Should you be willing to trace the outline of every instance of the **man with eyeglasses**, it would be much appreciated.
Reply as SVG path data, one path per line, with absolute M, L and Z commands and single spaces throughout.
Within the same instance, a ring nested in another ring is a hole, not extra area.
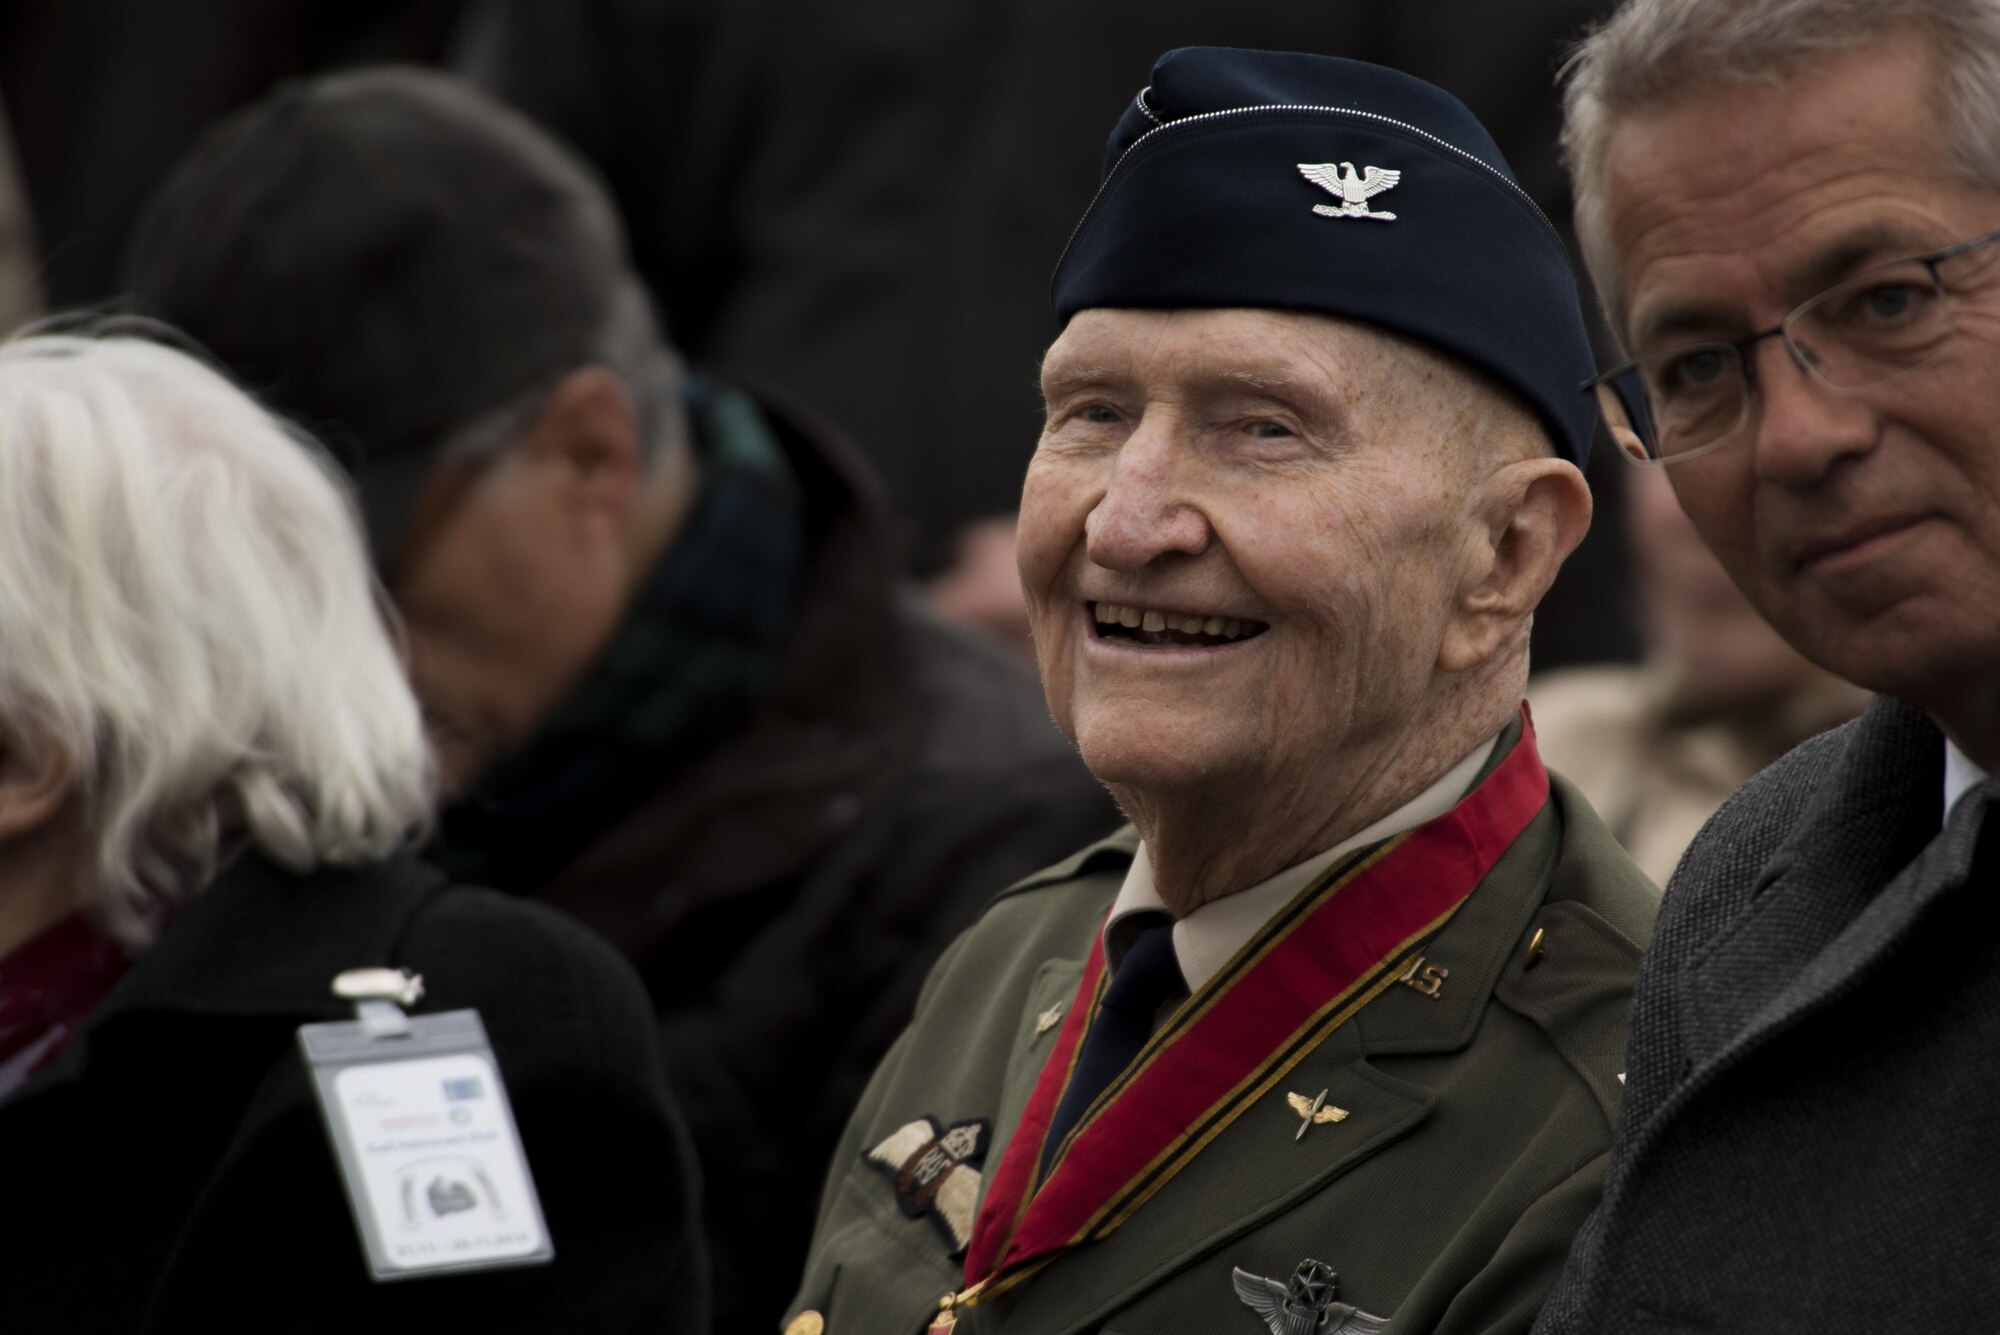
M 1861 720 L 1804 745 L 1738 792 L 1698 838 L 1672 879 L 1633 1009 L 1627 1087 L 1607 1190 L 1536 1330 L 1543 1332 L 1870 1329 L 1962 1332 L 2000 1327 L 2000 1134 L 2000 787 L 1988 779 L 2000 752 L 2000 217 L 2000 5 L 1974 0 L 1634 0 L 1583 45 L 1572 71 L 1566 129 L 1585 253 L 1629 360 L 1587 385 L 1628 457 L 1665 470 L 1692 521 L 1752 602 L 1813 660 L 1880 693 Z

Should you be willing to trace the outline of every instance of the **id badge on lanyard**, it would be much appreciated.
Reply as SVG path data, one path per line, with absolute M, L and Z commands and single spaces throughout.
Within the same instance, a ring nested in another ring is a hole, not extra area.
M 477 1010 L 463 1010 L 411 1017 L 395 1001 L 413 1002 L 421 993 L 421 979 L 390 970 L 356 970 L 336 978 L 334 992 L 357 1001 L 355 1021 L 303 1025 L 297 1034 L 371 1273 L 378 1283 L 446 1273 L 543 1264 L 553 1258 L 553 1249 L 497 1064 Z

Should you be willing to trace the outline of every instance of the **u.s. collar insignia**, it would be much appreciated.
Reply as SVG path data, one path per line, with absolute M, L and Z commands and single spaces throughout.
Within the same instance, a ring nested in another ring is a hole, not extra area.
M 1273 1335 L 1373 1335 L 1387 1329 L 1388 1319 L 1363 1312 L 1354 1306 L 1338 1301 L 1338 1276 L 1328 1265 L 1308 1258 L 1299 1264 L 1289 1282 L 1266 1278 L 1236 1267 L 1232 1271 L 1233 1286 L 1241 1301 L 1262 1317 Z
M 1368 166 L 1359 174 L 1351 162 L 1336 163 L 1297 163 L 1298 170 L 1308 180 L 1326 190 L 1340 201 L 1338 206 L 1323 204 L 1315 205 L 1312 212 L 1327 217 L 1364 218 L 1392 222 L 1398 216 L 1391 212 L 1371 210 L 1365 201 L 1395 187 L 1400 179 L 1400 171 Z
M 964 1251 L 968 1245 L 982 1179 L 975 1166 L 982 1161 L 988 1147 L 990 1126 L 986 1119 L 957 1122 L 941 1131 L 936 1118 L 926 1116 L 903 1126 L 874 1148 L 864 1152 L 864 1158 L 891 1178 L 901 1211 L 912 1219 L 929 1213 L 952 1246 L 952 1257 Z

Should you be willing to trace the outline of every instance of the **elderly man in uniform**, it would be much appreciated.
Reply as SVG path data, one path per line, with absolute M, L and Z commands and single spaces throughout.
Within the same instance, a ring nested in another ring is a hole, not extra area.
M 1031 1333 L 1525 1330 L 1598 1193 L 1617 1102 L 1628 994 L 1655 895 L 1583 801 L 1543 770 L 1521 702 L 1532 611 L 1589 520 L 1590 500 L 1578 470 L 1593 423 L 1576 390 L 1590 357 L 1563 248 L 1469 112 L 1441 91 L 1390 70 L 1326 57 L 1191 48 L 1165 55 L 1113 133 L 1104 185 L 1056 270 L 1053 298 L 1064 329 L 1045 359 L 1046 426 L 1023 493 L 1021 565 L 1045 688 L 1057 719 L 1134 827 L 1013 888 L 950 950 L 858 1110 L 835 1163 L 790 1329 L 800 1334 Z
M 2000 819 L 1988 775 L 2000 753 L 2000 71 L 2000 7 L 1987 0 L 1635 0 L 1584 47 L 1570 90 L 1567 133 L 1588 257 L 1629 360 L 1602 378 L 1604 414 L 1626 450 L 1665 469 L 1693 522 L 1751 601 L 1809 658 L 1881 693 L 1857 722 L 1802 746 L 1742 789 L 1699 836 L 1675 873 L 1635 1003 L 1629 1092 L 1606 1195 L 1540 1328 L 1552 1332 L 1743 1330 L 1987 1331 L 2000 1326 L 2000 1143 L 1992 1123 L 2000 1095 Z

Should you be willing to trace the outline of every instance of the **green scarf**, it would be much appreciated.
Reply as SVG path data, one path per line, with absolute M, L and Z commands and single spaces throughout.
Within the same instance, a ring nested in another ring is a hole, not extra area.
M 630 606 L 624 623 L 594 668 L 548 717 L 534 738 L 441 814 L 438 839 L 428 854 L 455 878 L 521 894 L 543 885 L 662 783 L 740 731 L 773 685 L 806 567 L 804 509 L 797 479 L 756 403 L 738 391 L 690 376 L 685 399 L 704 479 L 684 528 Z

